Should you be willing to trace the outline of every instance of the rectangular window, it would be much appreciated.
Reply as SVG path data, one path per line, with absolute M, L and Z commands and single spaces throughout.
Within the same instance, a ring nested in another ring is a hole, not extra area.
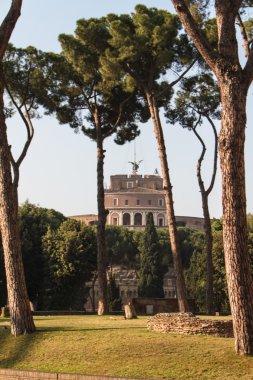
M 136 201 L 136 205 L 140 205 L 140 200 L 138 198 Z
M 113 225 L 117 226 L 118 224 L 118 219 L 117 218 L 113 218 Z
M 159 227 L 162 227 L 163 225 L 163 218 L 159 218 L 158 225 L 159 223 Z
M 133 182 L 127 182 L 127 188 L 133 188 Z
M 125 200 L 125 204 L 127 207 L 128 203 L 128 200 Z
M 152 201 L 150 200 L 148 200 L 148 205 L 151 205 L 152 203 Z
M 159 199 L 158 203 L 161 208 L 164 204 L 163 199 Z
M 113 200 L 113 204 L 114 206 L 118 206 L 118 198 L 114 198 Z

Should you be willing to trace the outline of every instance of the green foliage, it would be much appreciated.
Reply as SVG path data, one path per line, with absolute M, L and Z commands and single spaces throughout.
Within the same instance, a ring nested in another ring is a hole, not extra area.
M 205 258 L 204 251 L 200 252 L 194 252 L 191 258 L 190 264 L 189 268 L 185 272 L 185 279 L 188 297 L 194 299 L 196 303 L 197 307 L 199 311 L 205 310 L 205 299 L 206 279 L 206 275 Z
M 135 232 L 123 227 L 106 226 L 106 240 L 107 258 L 107 262 L 109 266 L 119 265 L 124 266 L 128 268 L 136 268 L 137 264 L 138 245 L 135 239 Z
M 189 268 L 191 260 L 192 255 L 196 252 L 200 252 L 203 250 L 204 242 L 204 237 L 203 232 L 199 230 L 186 227 L 178 227 L 178 234 L 181 254 L 183 267 L 185 269 Z M 169 266 L 173 266 L 173 260 L 170 246 L 170 242 L 168 232 L 168 230 L 164 229 L 158 229 L 157 232 L 160 246 L 163 257 L 163 273 L 167 272 Z
M 155 8 L 148 8 L 143 5 L 136 5 L 135 12 L 131 15 L 109 15 L 107 18 L 110 37 L 110 48 L 106 49 L 105 57 L 102 57 L 102 74 L 107 81 L 123 81 L 125 89 L 132 92 L 138 89 L 142 95 L 148 90 L 150 93 L 158 95 L 157 100 L 159 107 L 164 106 L 172 94 L 171 89 L 164 77 L 170 68 L 179 69 L 192 58 L 192 49 L 186 37 L 183 33 L 179 33 L 181 25 L 177 17 L 163 10 L 159 10 Z
M 120 291 L 119 286 L 116 285 L 115 276 L 111 273 L 113 272 L 109 272 L 108 285 L 108 295 L 109 311 L 118 311 L 122 309 L 122 301 L 120 295 Z
M 43 254 L 42 243 L 43 237 L 49 228 L 54 232 L 66 218 L 60 213 L 52 209 L 42 208 L 26 202 L 19 207 L 19 220 L 21 243 L 22 256 L 23 258 L 26 281 L 28 291 L 29 299 L 37 304 L 38 309 L 43 308 L 43 303 L 45 295 L 45 288 L 47 280 L 47 265 L 46 260 Z
M 92 274 L 96 268 L 96 247 L 94 230 L 90 227 L 84 225 L 77 221 L 68 219 L 62 223 L 56 231 L 49 229 L 43 239 L 43 249 L 48 261 L 49 280 L 48 289 L 48 300 L 50 309 L 67 309 L 72 308 L 82 310 L 88 290 L 85 286 L 85 282 L 91 280 Z
M 219 219 L 213 218 L 211 222 L 211 226 L 213 231 L 222 231 L 222 219 Z
M 166 108 L 166 116 L 169 122 L 172 124 L 179 122 L 181 126 L 190 130 L 194 129 L 197 125 L 201 125 L 203 122 L 203 118 L 208 117 L 212 119 L 220 119 L 220 96 L 218 86 L 212 75 L 208 73 L 202 73 L 201 75 L 197 75 L 183 79 L 180 84 L 180 88 L 174 101 L 174 108 L 170 107 L 170 106 Z
M 39 309 L 43 309 L 45 305 L 45 289 L 47 285 L 48 278 L 47 267 L 47 261 L 43 253 L 42 244 L 43 237 L 49 228 L 53 230 L 57 229 L 61 223 L 65 220 L 65 217 L 60 213 L 54 210 L 39 207 L 29 203 L 30 202 L 26 202 L 19 207 L 19 225 L 21 242 L 21 246 L 26 282 L 29 298 L 37 307 Z M 1 246 L 0 253 L 0 305 L 5 305 L 7 301 L 5 272 L 4 267 L 3 252 Z
M 171 253 L 170 242 L 168 231 L 167 229 L 159 229 L 161 228 L 157 229 L 157 233 L 160 246 L 161 253 L 162 259 L 163 274 L 164 274 L 168 271 L 168 267 L 171 266 L 173 266 L 173 262 Z
M 40 74 L 38 67 L 39 52 L 33 47 L 29 47 L 25 49 L 17 48 L 10 44 L 7 49 L 4 58 L 3 66 L 5 81 L 5 92 L 9 99 L 9 102 L 5 109 L 7 117 L 11 117 L 16 112 L 22 112 L 23 115 L 28 114 L 30 118 L 39 117 L 38 109 L 39 107 L 39 95 L 41 91 Z
M 140 268 L 138 272 L 138 293 L 140 297 L 164 297 L 163 286 L 163 280 L 162 259 L 160 246 L 155 226 L 154 227 L 153 214 L 148 212 L 147 217 L 147 221 L 144 233 L 143 234 L 141 243 L 140 248 Z
M 204 22 L 204 28 L 203 32 L 209 43 L 212 48 L 216 51 L 217 51 L 218 47 L 218 31 L 216 19 L 209 19 Z
M 92 140 L 97 141 L 98 125 L 101 126 L 102 140 L 115 133 L 115 141 L 120 144 L 133 139 L 139 134 L 137 121 L 145 121 L 147 117 L 142 104 L 134 94 L 132 96 L 123 90 L 119 82 L 109 86 L 102 76 L 101 61 L 108 44 L 109 36 L 104 17 L 100 19 L 82 19 L 77 22 L 77 27 L 74 35 L 60 34 L 59 38 L 62 48 L 62 54 L 44 53 L 40 62 L 40 69 L 44 91 L 40 99 L 41 103 L 49 114 L 55 114 L 60 124 L 68 124 L 76 130 L 80 130 Z
M 203 232 L 199 230 L 186 227 L 179 227 L 178 230 L 179 239 L 180 247 L 182 254 L 182 260 L 183 268 L 186 269 L 190 266 L 191 256 L 195 253 L 202 251 L 204 244 L 204 237 Z
M 213 234 L 213 256 L 214 278 L 214 306 L 217 311 L 230 313 L 230 310 L 226 278 L 223 243 L 222 231 L 215 231 Z
M 19 214 L 22 249 L 29 295 L 30 299 L 37 304 L 38 309 L 59 309 L 82 308 L 87 294 L 87 290 L 84 285 L 85 281 L 89 281 L 92 277 L 96 268 L 96 242 L 95 229 L 81 224 L 74 220 L 66 220 L 63 215 L 55 211 L 35 206 L 26 202 L 20 207 Z M 129 230 L 125 228 L 108 226 L 106 232 L 108 261 L 108 265 L 122 265 L 128 268 L 136 269 L 140 278 L 140 285 L 147 289 L 143 295 L 160 297 L 155 293 L 162 282 L 162 278 L 172 261 L 169 242 L 168 231 L 162 229 L 154 230 L 149 220 L 147 231 L 138 232 Z M 188 296 L 195 299 L 200 311 L 205 311 L 205 283 L 206 271 L 204 247 L 204 235 L 201 231 L 180 226 L 179 231 L 179 237 L 185 271 Z M 216 311 L 227 313 L 229 309 L 225 271 L 221 220 L 215 218 L 212 222 L 213 238 L 214 292 L 214 303 Z M 4 306 L 6 302 L 6 284 L 2 250 L 0 249 L 0 305 Z M 109 280 L 110 286 L 109 292 L 112 310 L 120 309 L 120 297 L 113 275 Z M 253 241 L 252 214 L 247 215 L 249 229 L 248 242 L 248 248 L 252 261 L 252 274 L 253 272 Z
M 213 275 L 214 306 L 215 311 L 226 313 L 230 312 L 227 289 L 223 246 L 222 231 L 220 228 L 221 224 L 216 219 L 213 223 L 213 249 L 212 253 L 214 274 Z M 206 267 L 205 250 L 200 248 L 192 254 L 189 267 L 185 272 L 186 285 L 187 287 L 189 297 L 194 298 L 200 311 L 204 312 L 206 307 L 205 305 L 206 289 Z

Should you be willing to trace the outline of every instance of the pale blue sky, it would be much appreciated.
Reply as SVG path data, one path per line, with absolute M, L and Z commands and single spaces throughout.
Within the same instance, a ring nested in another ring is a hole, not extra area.
M 67 215 L 90 213 L 96 213 L 96 145 L 81 134 L 76 134 L 67 126 L 59 126 L 53 117 L 44 117 L 34 122 L 35 132 L 34 140 L 21 169 L 19 192 L 20 204 L 26 200 L 44 207 L 53 208 Z M 32 45 L 47 51 L 59 51 L 59 46 L 57 38 L 60 33 L 71 33 L 75 30 L 76 20 L 80 18 L 99 17 L 111 12 L 120 13 L 128 13 L 134 10 L 134 6 L 140 2 L 133 0 L 96 1 L 80 0 L 24 0 L 22 13 L 12 37 L 12 41 L 17 47 Z M 164 123 L 165 135 L 169 165 L 174 194 L 175 208 L 176 215 L 183 215 L 202 216 L 201 201 L 196 178 L 196 161 L 198 157 L 200 147 L 190 132 L 183 130 L 178 126 L 170 126 Z M 132 161 L 134 152 L 133 143 L 120 147 L 110 141 L 106 143 L 105 174 L 105 182 L 108 186 L 110 174 L 130 173 L 131 168 L 127 161 Z M 137 152 L 137 160 L 143 160 L 140 169 L 141 174 L 152 174 L 157 167 L 160 172 L 160 165 L 151 123 L 142 127 L 142 135 L 136 140 Z M 253 151 L 252 112 L 248 117 L 246 154 L 248 212 L 253 212 L 253 186 L 252 173 Z M 11 144 L 17 152 L 24 137 L 22 122 L 16 118 L 8 126 Z M 214 190 L 210 197 L 210 210 L 212 216 L 221 217 L 221 212 L 220 174 L 218 176 Z M 144 0 L 140 3 L 172 11 L 171 2 L 167 0 Z M 212 137 L 206 128 L 205 135 L 206 142 L 209 144 L 211 157 Z M 0 18 L 9 4 L 10 0 L 3 0 L 0 12 Z M 208 175 L 209 163 L 205 167 Z M 252 104 L 251 94 L 249 98 Z

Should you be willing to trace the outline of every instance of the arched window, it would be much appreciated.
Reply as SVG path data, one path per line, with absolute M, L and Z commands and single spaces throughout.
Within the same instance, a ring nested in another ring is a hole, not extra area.
M 123 218 L 123 225 L 125 226 L 129 226 L 130 224 L 130 214 L 128 213 L 124 213 Z
M 141 227 L 142 223 L 142 215 L 140 213 L 136 213 L 134 216 L 134 225 L 138 225 L 136 226 L 140 225 Z

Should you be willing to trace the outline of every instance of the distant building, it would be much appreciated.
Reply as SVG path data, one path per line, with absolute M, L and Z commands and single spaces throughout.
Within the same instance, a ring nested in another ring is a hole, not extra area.
M 105 189 L 105 207 L 109 212 L 107 219 L 107 225 L 122 226 L 135 229 L 143 229 L 146 224 L 146 217 L 149 212 L 153 213 L 155 226 L 162 228 L 167 226 L 166 210 L 165 205 L 163 189 L 163 179 L 158 174 L 148 175 L 131 174 L 131 175 L 120 174 L 110 176 L 110 185 L 109 189 Z M 178 226 L 194 228 L 204 230 L 204 218 L 187 216 L 176 216 L 176 221 Z M 89 225 L 97 224 L 98 217 L 94 214 L 70 216 L 70 218 L 78 220 Z
M 109 212 L 107 219 L 107 224 L 137 229 L 145 227 L 147 214 L 152 211 L 155 225 L 161 228 L 167 226 L 166 210 L 165 205 L 163 189 L 163 179 L 158 174 L 141 176 L 143 175 L 134 174 L 128 175 L 121 174 L 119 175 L 112 175 L 110 178 L 110 188 L 105 190 L 105 207 Z M 176 221 L 178 226 L 185 226 L 203 230 L 204 226 L 204 222 L 203 218 L 193 217 L 177 216 Z
M 137 275 L 135 270 L 131 269 L 123 268 L 119 266 L 115 266 L 110 269 L 115 277 L 115 281 L 120 291 L 120 296 L 122 301 L 122 305 L 128 304 L 134 298 L 138 298 L 138 290 Z M 176 281 L 173 269 L 169 267 L 169 271 L 164 275 L 163 282 L 164 293 L 166 299 L 176 299 Z M 95 311 L 97 307 L 98 301 L 98 284 L 97 279 L 94 283 L 90 282 L 85 284 L 90 288 L 88 299 L 85 305 L 85 309 L 88 311 Z
M 105 190 L 105 208 L 108 210 L 107 225 L 122 226 L 133 229 L 145 229 L 147 214 L 152 211 L 156 228 L 167 228 L 167 220 L 163 189 L 163 180 L 157 171 L 151 175 L 141 175 L 137 174 L 139 163 L 132 162 L 133 168 L 132 174 L 128 175 L 123 174 L 113 175 L 110 178 L 110 187 Z M 138 297 L 138 291 L 136 270 L 120 267 L 112 267 L 112 269 L 117 285 L 119 286 L 122 303 L 126 304 L 134 298 Z M 176 283 L 173 268 L 169 268 L 168 272 L 164 276 L 163 283 L 165 298 L 172 299 L 176 299 Z M 204 218 L 184 216 L 176 216 L 176 221 L 178 226 L 195 228 L 203 231 L 204 225 Z M 97 280 L 86 284 L 90 288 L 88 300 L 85 306 L 87 311 L 92 311 L 96 309 L 98 298 L 98 285 Z M 98 217 L 94 214 L 70 216 L 70 218 L 78 220 L 88 225 L 92 225 L 97 224 Z
M 81 222 L 87 225 L 93 225 L 97 224 L 98 216 L 95 214 L 85 214 L 83 215 L 79 215 L 69 216 L 70 219 L 73 219 Z

